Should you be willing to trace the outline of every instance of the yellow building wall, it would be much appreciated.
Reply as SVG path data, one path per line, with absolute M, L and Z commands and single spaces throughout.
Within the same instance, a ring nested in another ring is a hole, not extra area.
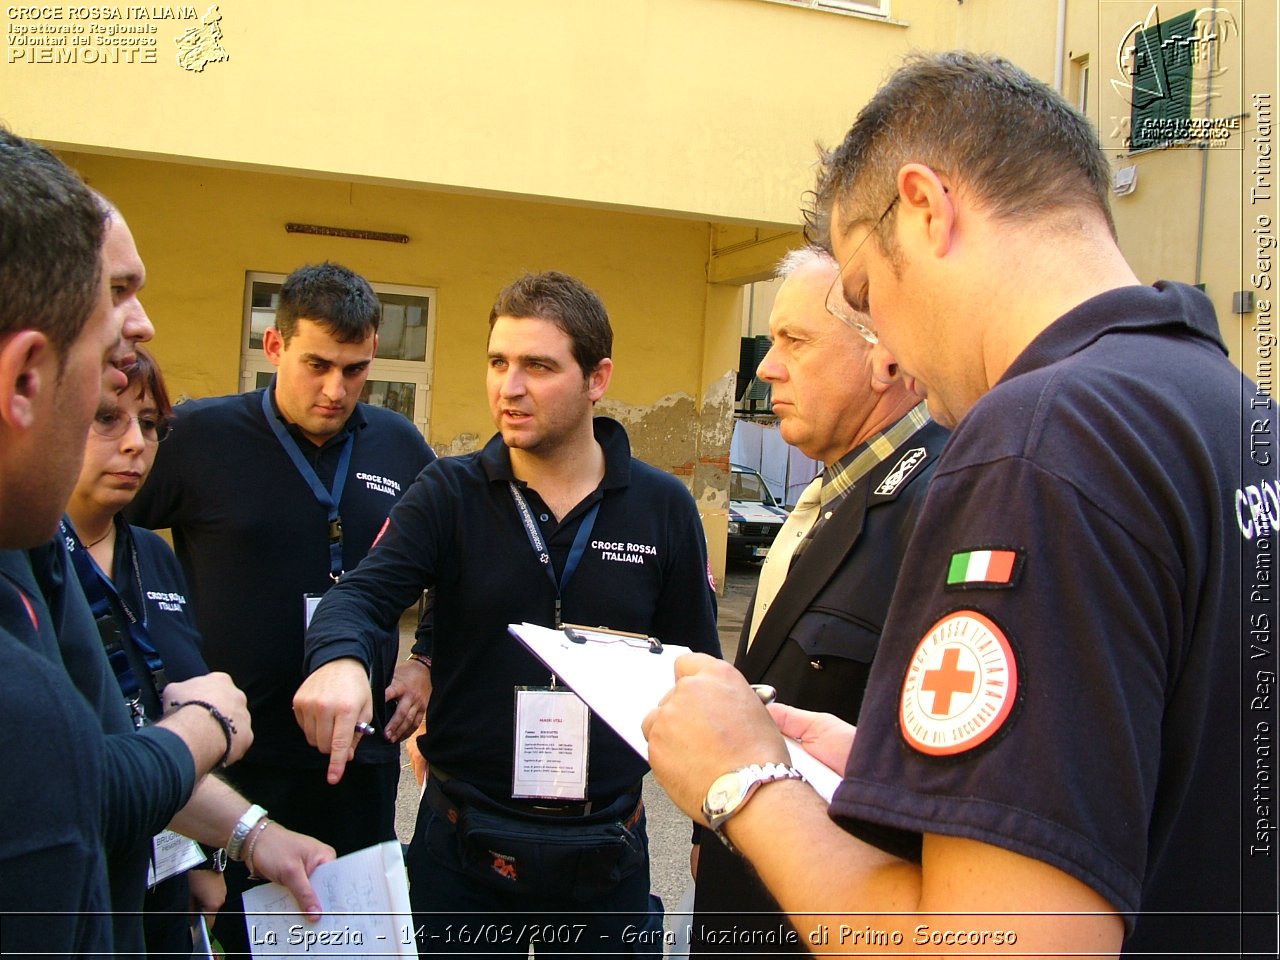
M 244 270 L 285 272 L 304 262 L 333 256 L 376 280 L 436 287 L 439 291 L 430 438 L 444 453 L 468 449 L 491 432 L 480 379 L 487 311 L 495 290 L 521 270 L 555 267 L 580 275 L 601 292 L 615 320 L 618 372 L 604 410 L 628 423 L 639 455 L 684 477 L 700 502 L 714 555 L 722 546 L 741 284 L 767 277 L 780 254 L 801 242 L 799 209 L 813 183 L 815 144 L 837 143 L 867 98 L 907 51 L 961 47 L 1004 54 L 1050 83 L 1060 60 L 1057 2 L 892 0 L 889 20 L 833 14 L 765 0 L 507 0 L 393 0 L 358 7 L 329 0 L 221 0 L 217 24 L 226 56 L 192 72 L 178 65 L 175 40 L 210 7 L 116 7 L 120 20 L 63 20 L 87 31 L 97 62 L 57 62 L 71 54 L 18 42 L 41 18 L 0 7 L 7 45 L 0 71 L 0 119 L 19 133 L 52 143 L 126 211 L 152 272 L 147 301 L 159 324 L 157 351 L 179 390 L 199 396 L 238 388 Z M 1262 348 L 1247 336 L 1261 314 L 1234 318 L 1229 300 L 1270 252 L 1247 232 L 1260 212 L 1241 202 L 1261 130 L 1242 106 L 1244 128 L 1234 151 L 1211 151 L 1204 179 L 1207 215 L 1199 222 L 1201 156 L 1195 151 L 1110 152 L 1114 165 L 1139 164 L 1139 191 L 1114 203 L 1121 243 L 1142 279 L 1194 279 L 1194 246 L 1202 239 L 1202 273 L 1238 363 L 1253 373 Z M 1073 60 L 1089 57 L 1088 108 L 1105 142 L 1127 107 L 1114 89 L 1116 48 L 1128 22 L 1148 15 L 1150 0 L 1066 0 L 1062 53 L 1064 91 L 1075 99 L 1081 77 Z M 1276 4 L 1221 0 L 1241 21 L 1229 77 L 1243 96 L 1276 88 Z M 410 234 L 409 245 L 286 235 L 282 224 L 289 220 Z M 195 19 L 152 19 L 155 56 L 98 43 L 115 26 L 145 24 L 142 11 L 192 13 Z M 1192 5 L 1178 0 L 1156 5 L 1166 18 Z
M 0 84 L 4 123 L 54 146 L 126 212 L 151 271 L 146 300 L 160 328 L 155 346 L 177 392 L 198 396 L 239 389 L 244 271 L 287 272 L 300 263 L 332 257 L 379 281 L 436 287 L 438 308 L 429 439 L 444 453 L 468 450 L 491 433 L 480 377 L 487 309 L 497 288 L 521 270 L 553 267 L 580 275 L 601 292 L 614 317 L 618 371 L 602 410 L 627 423 L 638 455 L 685 478 L 705 515 L 716 573 L 722 559 L 741 284 L 769 275 L 777 258 L 798 242 L 799 211 L 819 142 L 834 143 L 899 54 L 947 31 L 955 13 L 931 0 L 897 0 L 891 20 L 844 16 L 758 0 L 556 0 L 462 4 L 447 0 L 406 0 L 356 7 L 327 0 L 223 1 L 203 28 L 217 27 L 212 59 L 196 72 L 178 65 L 176 42 L 210 7 L 100 6 L 103 16 L 86 16 L 70 6 L 1 9 L 7 43 Z M 287 220 L 410 234 L 408 246 L 284 234 Z M 48 27 L 78 29 L 84 48 L 50 46 Z M 827 62 L 840 64 L 837 82 L 823 72 Z
M 459 451 L 470 434 L 482 441 L 493 433 L 483 388 L 488 311 L 499 288 L 525 270 L 558 269 L 579 276 L 601 294 L 614 322 L 616 371 L 608 397 L 622 409 L 646 411 L 665 401 L 696 411 L 704 392 L 703 337 L 708 226 L 694 221 L 492 198 L 486 198 L 68 153 L 65 158 L 124 211 L 148 267 L 148 282 L 143 299 L 158 329 L 154 345 L 174 392 L 200 396 L 238 391 L 246 270 L 287 273 L 301 264 L 333 258 L 372 280 L 435 287 L 438 294 L 430 441 L 443 451 Z M 409 234 L 408 244 L 289 234 L 283 228 L 290 221 Z M 638 442 L 652 457 L 665 449 L 640 437 Z M 694 423 L 686 415 L 682 430 L 695 442 Z M 664 455 L 660 466 L 670 469 L 687 465 Z M 641 433 L 657 429 L 640 421 Z
M 1274 298 L 1264 286 L 1270 272 L 1274 284 L 1274 246 L 1278 214 L 1272 156 L 1274 137 L 1268 115 L 1278 90 L 1277 53 L 1280 43 L 1275 2 L 1217 0 L 1213 5 L 1181 0 L 1063 0 L 1062 90 L 1071 102 L 1081 104 L 1096 127 L 1113 170 L 1137 167 L 1137 187 L 1131 194 L 1110 196 L 1120 246 L 1142 282 L 1164 279 L 1205 284 L 1235 363 L 1274 392 L 1268 337 L 1276 333 L 1268 308 Z M 1191 144 L 1132 152 L 1127 143 L 1133 95 L 1131 68 L 1134 31 L 1194 10 L 1201 18 L 1191 116 L 1236 119 L 1230 138 L 1205 151 Z M 1000 2 L 959 4 L 955 24 L 955 45 L 1003 54 L 1051 84 L 1055 78 L 1058 2 Z M 1232 312 L 1232 294 L 1250 289 L 1256 294 L 1254 311 L 1240 316 Z M 1265 199 L 1249 197 L 1260 175 L 1266 183 Z M 1209 79 L 1209 54 L 1212 46 L 1213 76 Z M 1215 44 L 1202 39 L 1216 30 Z
M 345 179 L 530 196 L 694 215 L 707 220 L 795 225 L 798 200 L 808 186 L 814 140 L 837 138 L 885 71 L 890 57 L 907 49 L 914 32 L 936 37 L 932 24 L 953 13 L 933 0 L 897 0 L 892 23 L 753 0 L 485 0 L 405 0 L 357 5 L 333 0 L 219 0 L 219 47 L 228 57 L 196 72 L 179 67 L 177 41 L 210 6 L 202 0 L 194 6 L 118 7 L 120 19 L 22 16 L 16 6 L 0 7 L 8 44 L 0 78 L 4 120 L 17 132 L 64 148 L 338 176 Z M 138 49 L 102 47 L 103 30 L 154 26 L 153 46 Z M 84 29 L 90 47 L 39 47 L 48 37 L 12 33 L 48 26 Z M 145 19 L 133 11 L 155 9 L 197 14 L 197 19 Z
M 1051 83 L 1054 77 L 1057 26 L 1056 5 L 1052 0 L 1003 0 L 1003 2 L 973 2 L 954 5 L 954 33 L 946 37 L 938 37 L 936 49 L 962 48 L 981 53 L 993 53 L 1005 57 L 1039 78 Z

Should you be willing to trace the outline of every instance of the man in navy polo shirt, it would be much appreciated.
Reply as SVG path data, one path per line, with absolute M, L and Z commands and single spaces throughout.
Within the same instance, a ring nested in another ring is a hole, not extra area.
M 104 256 L 105 212 L 83 183 L 48 151 L 0 128 L 0 384 L 0 699 L 6 736 L 0 804 L 6 816 L 0 842 L 0 953 L 65 954 L 142 950 L 142 928 L 137 917 L 108 915 L 117 905 L 108 877 L 108 856 L 134 847 L 169 821 L 203 775 L 221 760 L 237 760 L 253 737 L 244 698 L 225 675 L 201 677 L 166 687 L 168 715 L 135 736 L 130 729 L 120 696 L 96 696 L 112 681 L 99 645 L 91 618 L 80 637 L 65 634 L 81 625 L 60 616 L 77 603 L 89 614 L 77 586 L 49 597 L 40 575 L 61 571 L 60 540 L 49 543 L 78 473 L 89 423 L 105 392 L 113 394 L 126 380 L 113 364 L 132 349 L 127 340 L 149 330 L 127 320 L 110 293 L 110 256 Z M 75 651 L 87 651 L 86 663 L 64 663 Z M 74 665 L 86 682 L 67 674 Z
M 779 731 L 742 681 L 710 659 L 681 660 L 675 693 L 645 721 L 654 771 L 682 808 L 702 815 L 747 857 L 811 944 L 847 951 L 1070 953 L 1275 951 L 1276 871 L 1253 773 L 1274 731 L 1276 593 L 1266 585 L 1280 507 L 1275 460 L 1249 445 L 1251 433 L 1271 427 L 1271 398 L 1230 363 L 1210 302 L 1199 290 L 1173 282 L 1142 287 L 1118 248 L 1108 206 L 1109 170 L 1090 124 L 1043 84 L 1003 60 L 955 53 L 913 58 L 876 94 L 821 170 L 812 224 L 843 265 L 827 308 L 882 342 L 926 389 L 933 418 L 954 428 L 902 565 L 914 575 L 896 589 L 856 730 L 828 716 L 777 709 L 778 726 L 846 773 L 830 807 L 789 770 Z
M 377 736 L 365 738 L 349 776 L 339 784 L 326 779 L 325 759 L 307 744 L 290 706 L 302 674 L 302 640 L 306 621 L 320 596 L 366 555 L 396 500 L 434 455 L 415 426 L 397 413 L 357 402 L 376 352 L 380 305 L 368 282 L 344 266 L 328 263 L 298 268 L 283 284 L 274 327 L 265 332 L 263 348 L 278 372 L 268 388 L 244 394 L 194 401 L 178 406 L 171 436 L 161 445 L 151 477 L 129 509 L 130 521 L 146 527 L 172 527 L 175 549 L 190 584 L 207 664 L 230 674 L 248 696 L 257 735 L 249 754 L 226 773 L 231 784 L 290 827 L 330 843 L 341 855 L 394 837 L 394 800 L 398 781 L 399 741 L 415 729 L 425 708 L 428 673 L 418 662 L 398 662 L 398 632 L 393 624 L 379 633 L 371 667 Z M 217 936 L 230 951 L 248 949 L 243 919 L 236 911 L 248 874 L 239 863 L 227 870 L 228 901 L 217 923 Z
M 503 289 L 490 313 L 487 390 L 497 434 L 477 453 L 443 460 L 422 473 L 392 514 L 387 531 L 359 569 L 326 596 L 307 635 L 308 678 L 294 701 L 310 740 L 330 755 L 330 775 L 343 775 L 354 725 L 372 716 L 366 676 L 376 638 L 427 585 L 433 587 L 430 713 L 421 746 L 430 768 L 407 863 L 421 949 L 433 953 L 504 952 L 599 953 L 661 950 L 661 918 L 650 914 L 647 838 L 640 792 L 646 764 L 624 741 L 555 680 L 535 656 L 506 632 L 510 623 L 601 625 L 638 636 L 678 637 L 695 649 L 718 655 L 713 591 L 707 577 L 705 539 L 694 501 L 680 481 L 633 458 L 622 425 L 592 413 L 612 378 L 612 330 L 599 297 L 574 277 L 550 272 L 524 276 Z M 476 935 L 495 920 L 492 936 Z

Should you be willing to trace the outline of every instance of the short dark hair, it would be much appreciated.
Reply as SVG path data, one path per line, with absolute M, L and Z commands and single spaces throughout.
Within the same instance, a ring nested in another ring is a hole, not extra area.
M 282 287 L 274 323 L 286 346 L 296 332 L 298 320 L 305 319 L 319 323 L 341 343 L 360 342 L 377 331 L 381 314 L 381 306 L 368 281 L 345 266 L 330 262 L 299 267 L 287 277 Z
M 607 312 L 599 296 L 580 280 L 560 272 L 547 271 L 538 274 L 527 273 L 506 286 L 498 295 L 489 315 L 490 331 L 500 315 L 516 318 L 535 317 L 552 322 L 571 340 L 571 352 L 585 376 L 596 370 L 602 360 L 611 356 L 613 335 Z
M 844 227 L 877 221 L 896 194 L 896 175 L 903 165 L 916 161 L 957 178 L 993 214 L 1012 220 L 1030 220 L 1055 209 L 1086 208 L 1101 214 L 1115 234 L 1108 201 L 1109 168 L 1092 125 L 1048 86 L 1002 58 L 956 51 L 910 56 L 862 110 L 840 146 L 824 154 L 811 207 L 805 215 L 809 240 L 830 249 L 831 213 L 838 203 Z M 890 250 L 884 238 L 877 238 L 883 249 Z
M 148 396 L 153 400 L 158 416 L 163 420 L 169 420 L 173 414 L 173 406 L 160 368 L 154 357 L 140 345 L 135 348 L 136 360 L 124 370 L 127 378 L 127 385 L 124 392 L 133 389 L 141 390 L 144 395 Z
M 99 295 L 102 281 L 101 252 L 106 219 L 93 194 L 73 171 L 48 150 L 0 127 L 0 337 L 28 328 L 46 334 L 63 363 L 71 346 L 81 334 Z

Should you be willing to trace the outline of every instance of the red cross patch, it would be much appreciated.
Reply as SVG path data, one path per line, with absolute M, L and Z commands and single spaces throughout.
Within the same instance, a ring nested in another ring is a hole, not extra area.
M 960 610 L 943 617 L 923 637 L 911 658 L 903 685 L 900 710 L 900 724 L 905 742 L 922 753 L 941 756 L 962 753 L 988 740 L 1003 724 L 1012 709 L 1017 693 L 1017 666 L 1013 651 L 1003 630 L 985 615 L 973 610 Z

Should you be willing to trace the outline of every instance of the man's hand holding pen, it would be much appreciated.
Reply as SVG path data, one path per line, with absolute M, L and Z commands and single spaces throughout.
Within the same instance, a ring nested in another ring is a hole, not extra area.
M 353 758 L 362 731 L 358 724 L 369 725 L 373 715 L 373 705 L 369 677 L 364 665 L 354 658 L 341 658 L 322 665 L 306 678 L 295 695 L 293 705 L 295 716 L 309 743 L 330 757 L 327 781 L 333 785 L 341 780 L 347 763 Z

